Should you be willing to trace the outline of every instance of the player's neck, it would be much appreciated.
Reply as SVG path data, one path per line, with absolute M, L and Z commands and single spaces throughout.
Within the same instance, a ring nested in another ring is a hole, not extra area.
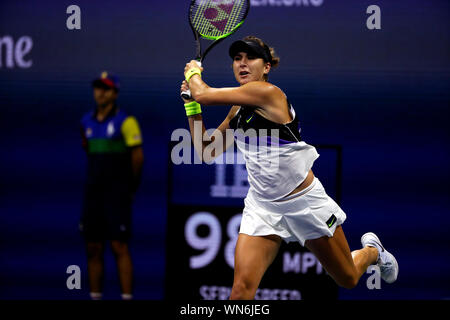
M 115 102 L 111 102 L 111 103 L 101 106 L 103 105 L 99 105 L 98 104 L 96 117 L 98 121 L 103 121 L 108 115 L 114 107 L 115 106 Z

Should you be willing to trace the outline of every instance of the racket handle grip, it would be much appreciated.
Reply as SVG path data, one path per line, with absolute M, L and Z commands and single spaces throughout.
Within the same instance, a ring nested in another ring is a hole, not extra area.
M 181 93 L 181 97 L 188 100 L 189 99 L 193 98 L 192 97 L 190 90 L 186 90 L 188 91 L 184 91 Z M 195 60 L 195 61 L 198 65 L 200 67 L 202 66 L 202 62 L 198 60 Z
M 189 89 L 185 91 L 184 91 L 181 93 L 181 97 L 187 100 L 191 99 L 192 97 L 190 90 Z

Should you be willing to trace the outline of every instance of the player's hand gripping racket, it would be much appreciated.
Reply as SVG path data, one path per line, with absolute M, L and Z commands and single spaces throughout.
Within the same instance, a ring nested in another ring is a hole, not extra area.
M 188 16 L 189 23 L 194 34 L 196 45 L 196 55 L 195 59 L 200 66 L 207 53 L 216 45 L 224 39 L 234 33 L 243 23 L 249 11 L 250 5 L 250 0 L 191 0 Z M 214 42 L 206 49 L 202 55 L 201 48 L 200 37 Z M 185 99 L 191 99 L 191 95 L 190 90 L 181 92 L 181 96 Z

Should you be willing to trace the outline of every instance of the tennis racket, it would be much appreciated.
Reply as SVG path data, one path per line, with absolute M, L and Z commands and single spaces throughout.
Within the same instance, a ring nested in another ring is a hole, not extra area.
M 196 41 L 196 55 L 195 59 L 200 67 L 205 57 L 210 50 L 224 39 L 233 34 L 243 23 L 248 14 L 250 6 L 250 0 L 191 0 L 188 15 L 188 20 Z M 206 50 L 202 54 L 200 38 L 213 41 Z M 191 99 L 191 95 L 190 90 L 181 92 L 181 96 L 185 99 Z

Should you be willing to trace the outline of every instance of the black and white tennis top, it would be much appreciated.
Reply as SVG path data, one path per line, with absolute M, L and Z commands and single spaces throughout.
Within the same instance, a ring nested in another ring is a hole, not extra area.
M 283 198 L 295 189 L 306 177 L 314 162 L 319 156 L 315 148 L 302 141 L 300 134 L 299 121 L 294 109 L 287 99 L 287 104 L 293 120 L 286 124 L 280 124 L 269 120 L 255 112 L 257 107 L 251 106 L 241 106 L 237 113 L 230 121 L 229 125 L 234 131 L 234 135 L 237 146 L 243 155 L 246 165 L 250 190 L 255 198 L 262 201 L 273 201 Z

